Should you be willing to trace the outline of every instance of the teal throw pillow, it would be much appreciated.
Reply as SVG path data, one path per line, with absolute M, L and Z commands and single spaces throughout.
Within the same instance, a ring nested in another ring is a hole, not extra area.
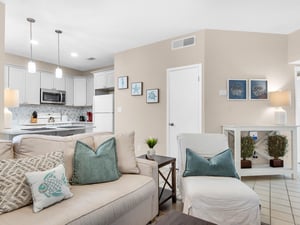
M 115 138 L 110 138 L 97 147 L 95 151 L 86 144 L 79 141 L 76 142 L 73 164 L 73 175 L 71 181 L 72 184 L 89 184 L 107 182 L 117 180 L 121 175 L 118 169 L 117 164 L 117 158 L 116 151 Z
M 186 165 L 185 170 L 183 174 L 183 177 L 190 176 L 217 176 L 234 177 L 239 178 L 235 168 L 231 150 L 229 149 L 226 150 L 216 155 L 209 159 L 207 159 L 199 155 L 195 152 L 188 148 L 186 150 Z

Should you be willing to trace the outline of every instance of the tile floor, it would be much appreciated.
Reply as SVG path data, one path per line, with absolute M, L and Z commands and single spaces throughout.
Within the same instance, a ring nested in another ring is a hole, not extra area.
M 279 175 L 277 176 L 267 176 L 247 177 L 243 177 L 242 180 L 244 182 L 250 187 L 259 195 L 261 203 L 261 218 L 262 222 L 272 225 L 300 225 L 300 172 L 299 171 L 297 178 L 298 179 L 292 179 L 288 176 Z M 182 211 L 183 205 L 180 200 L 175 204 L 171 204 L 171 201 L 166 202 L 161 209 L 160 214 L 162 215 L 166 213 L 170 210 L 175 210 Z M 298 166 L 298 172 L 300 169 L 300 163 Z M 180 198 L 180 192 L 179 195 L 178 197 Z
M 272 225 L 300 225 L 300 178 L 299 173 L 297 179 L 292 179 L 289 177 L 281 175 L 279 176 L 272 176 L 250 177 L 245 177 L 241 180 L 244 182 L 250 187 L 259 195 L 261 203 L 261 218 L 262 222 Z

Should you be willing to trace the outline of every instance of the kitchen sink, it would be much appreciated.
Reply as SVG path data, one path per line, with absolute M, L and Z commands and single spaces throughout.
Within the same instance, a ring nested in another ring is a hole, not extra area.
M 75 128 L 83 128 L 84 130 L 85 126 L 75 125 L 73 126 L 59 126 L 56 128 L 68 128 L 66 129 Z
M 38 131 L 51 130 L 55 130 L 55 128 L 42 127 L 38 128 L 24 128 L 20 130 L 34 131 Z

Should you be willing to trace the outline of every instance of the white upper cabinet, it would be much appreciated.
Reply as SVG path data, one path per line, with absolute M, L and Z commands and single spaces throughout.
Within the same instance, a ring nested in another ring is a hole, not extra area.
M 25 103 L 28 104 L 40 104 L 40 73 L 37 73 L 31 74 L 27 72 L 26 73 L 26 88 L 25 86 L 26 94 L 26 98 Z
M 86 79 L 86 83 L 87 87 L 86 92 L 86 105 L 88 106 L 92 106 L 93 102 L 93 97 L 95 92 L 94 89 L 94 81 L 93 76 L 88 76 Z
M 65 90 L 65 78 L 59 78 L 61 79 L 55 78 L 55 74 L 46 72 L 41 72 L 41 88 L 48 89 Z
M 72 76 L 65 76 L 65 83 L 66 99 L 66 105 L 71 106 L 75 105 L 74 104 L 74 80 Z
M 86 106 L 86 89 L 87 85 L 86 78 L 74 78 L 74 106 Z
M 40 104 L 40 74 L 39 72 L 32 74 L 28 73 L 25 69 L 12 67 L 9 66 L 7 72 L 8 74 L 6 80 L 7 78 L 7 87 L 14 89 L 18 89 L 19 91 L 19 100 L 20 104 Z
M 9 77 L 8 82 L 9 88 L 16 89 L 20 90 L 19 91 L 19 102 L 20 104 L 24 104 L 25 102 L 25 87 L 26 77 L 26 73 L 25 69 L 10 67 L 9 66 L 9 71 L 8 73 Z
M 103 71 L 94 73 L 94 89 L 104 89 L 113 88 L 114 86 L 114 71 L 112 70 L 106 70 L 108 71 Z
M 9 67 L 5 65 L 4 68 L 4 88 L 8 88 L 9 87 L 8 82 L 8 78 L 9 80 L 8 75 L 8 73 Z

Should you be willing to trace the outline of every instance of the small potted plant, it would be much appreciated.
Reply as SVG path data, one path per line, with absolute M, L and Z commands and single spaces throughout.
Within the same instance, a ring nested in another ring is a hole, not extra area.
M 251 136 L 243 136 L 245 137 L 241 137 L 241 158 L 242 156 L 241 164 L 241 168 L 251 168 L 252 166 L 252 161 L 250 160 L 245 159 L 253 156 L 254 148 L 255 148 L 254 146 L 255 142 Z
M 284 163 L 282 159 L 279 159 L 279 157 L 283 157 L 286 153 L 287 151 L 287 147 L 288 141 L 286 136 L 275 134 L 277 135 L 272 135 L 268 137 L 268 154 L 274 158 L 270 160 L 270 166 L 273 167 L 283 167 L 284 165 Z
M 149 137 L 150 138 L 146 139 L 146 143 L 150 149 L 147 151 L 147 155 L 146 155 L 148 159 L 153 159 L 153 158 L 155 154 L 154 146 L 157 144 L 158 140 L 157 138 Z

